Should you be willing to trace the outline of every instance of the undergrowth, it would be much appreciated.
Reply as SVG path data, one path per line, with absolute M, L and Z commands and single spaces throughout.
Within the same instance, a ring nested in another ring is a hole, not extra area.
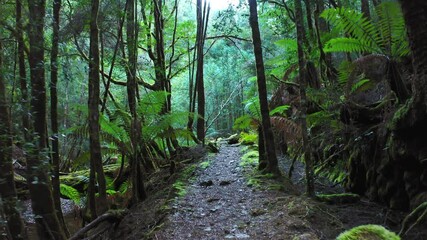
M 239 166 L 246 169 L 245 173 L 245 177 L 247 180 L 247 186 L 260 189 L 279 190 L 283 190 L 283 185 L 270 180 L 274 178 L 274 175 L 270 173 L 264 173 L 260 172 L 257 168 L 259 160 L 259 154 L 257 146 L 244 146 L 241 151 L 244 153 L 240 160 Z

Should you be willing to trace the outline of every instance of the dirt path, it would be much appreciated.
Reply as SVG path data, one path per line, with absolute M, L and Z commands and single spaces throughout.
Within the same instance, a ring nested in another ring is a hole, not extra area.
M 283 192 L 264 190 L 248 186 L 245 176 L 247 169 L 239 165 L 241 155 L 240 148 L 236 146 L 222 145 L 219 153 L 206 169 L 200 169 L 196 174 L 196 179 L 191 184 L 186 195 L 172 204 L 174 210 L 169 214 L 162 228 L 153 234 L 153 239 L 283 239 L 318 239 L 314 231 L 310 229 L 307 223 L 294 216 L 290 216 L 288 205 L 292 197 Z

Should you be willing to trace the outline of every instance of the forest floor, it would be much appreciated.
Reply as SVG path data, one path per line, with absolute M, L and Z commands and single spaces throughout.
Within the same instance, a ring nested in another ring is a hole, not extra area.
M 284 183 L 258 172 L 255 164 L 241 165 L 242 147 L 239 145 L 229 145 L 222 143 L 218 154 L 207 156 L 204 162 L 197 164 L 193 171 L 186 171 L 188 175 L 174 176 L 169 177 L 170 186 L 160 190 L 161 184 L 156 185 L 157 193 L 152 195 L 144 202 L 132 208 L 130 212 L 110 234 L 110 239 L 172 239 L 176 240 L 185 239 L 287 239 L 294 240 L 335 239 L 340 232 L 355 226 L 366 224 L 380 224 L 396 232 L 400 227 L 400 223 L 406 213 L 392 211 L 382 206 L 362 199 L 359 203 L 332 205 L 324 204 L 308 198 L 298 193 L 304 191 L 303 174 L 303 165 L 298 162 L 292 179 L 294 186 L 289 188 Z M 330 193 L 343 191 L 322 180 L 317 179 L 316 184 L 317 190 Z M 427 229 L 413 229 L 405 239 L 427 239 Z M 290 160 L 283 157 L 280 161 L 283 172 L 289 168 Z

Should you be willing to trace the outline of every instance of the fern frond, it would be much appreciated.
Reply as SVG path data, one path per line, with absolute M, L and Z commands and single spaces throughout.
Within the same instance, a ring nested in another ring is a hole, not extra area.
M 379 53 L 377 48 L 373 48 L 371 44 L 369 42 L 365 42 L 363 39 L 347 38 L 335 38 L 330 40 L 325 44 L 324 51 L 327 52 L 364 52 Z
M 80 193 L 74 188 L 65 184 L 60 183 L 60 193 L 62 196 L 63 197 L 71 199 L 76 205 L 79 205 L 80 203 Z
M 369 20 L 361 13 L 357 11 L 344 8 L 332 8 L 324 11 L 320 16 L 324 18 L 337 28 L 341 29 L 343 31 L 351 36 L 351 38 L 357 39 L 362 42 L 366 45 L 370 46 L 371 49 L 376 49 L 375 53 L 376 52 L 380 52 L 381 47 L 379 43 L 381 43 L 381 38 L 376 28 L 373 23 Z
M 145 116 L 146 115 L 155 115 L 160 114 L 161 111 L 163 107 L 167 97 L 170 94 L 165 91 L 153 91 L 143 95 L 139 103 L 138 111 L 141 115 Z
M 400 57 L 409 54 L 409 47 L 407 43 L 406 35 L 405 24 L 402 12 L 400 7 L 397 2 L 385 2 L 376 7 L 376 12 L 379 18 L 378 23 L 379 27 L 379 31 L 381 35 L 383 40 L 382 42 L 384 51 L 388 56 L 395 57 Z M 401 44 L 405 45 L 404 48 L 400 48 Z M 407 49 L 408 51 L 403 51 Z
M 245 101 L 246 104 L 244 109 L 251 117 L 257 119 L 261 119 L 260 107 L 259 98 L 257 97 L 253 97 Z
M 300 144 L 301 143 L 302 135 L 301 127 L 298 124 L 291 120 L 285 117 L 275 116 L 269 118 L 273 127 L 274 128 L 276 133 L 280 133 L 284 134 L 285 142 L 286 140 L 287 144 L 291 144 L 296 146 Z
M 352 62 L 348 61 L 343 61 L 340 65 L 338 71 L 338 80 L 340 84 L 344 85 L 346 84 L 351 73 L 354 69 L 354 65 Z

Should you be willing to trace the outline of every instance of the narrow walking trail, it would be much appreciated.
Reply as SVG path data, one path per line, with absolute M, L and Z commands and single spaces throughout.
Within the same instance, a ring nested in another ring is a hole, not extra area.
M 172 211 L 166 218 L 162 227 L 152 235 L 153 239 L 268 239 L 318 239 L 313 231 L 305 221 L 292 215 L 304 214 L 305 209 L 292 209 L 293 197 L 281 191 L 256 188 L 248 184 L 247 174 L 254 169 L 247 167 L 239 166 L 241 156 L 240 147 L 226 144 L 221 146 L 220 153 L 216 155 L 207 168 L 197 170 L 195 180 L 191 181 L 185 196 L 172 203 Z

